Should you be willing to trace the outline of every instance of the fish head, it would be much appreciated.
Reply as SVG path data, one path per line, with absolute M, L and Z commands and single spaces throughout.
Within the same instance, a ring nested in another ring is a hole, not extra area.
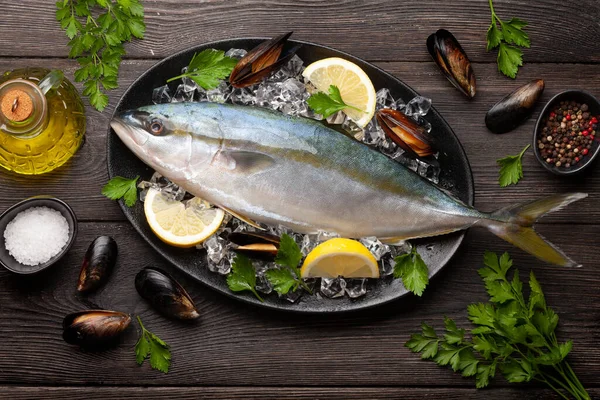
M 146 106 L 119 113 L 110 123 L 112 128 L 128 148 L 139 158 L 155 170 L 172 180 L 178 181 L 191 179 L 193 174 L 208 164 L 218 149 L 219 138 L 214 135 L 219 133 L 214 117 L 205 112 L 198 113 L 183 103 Z

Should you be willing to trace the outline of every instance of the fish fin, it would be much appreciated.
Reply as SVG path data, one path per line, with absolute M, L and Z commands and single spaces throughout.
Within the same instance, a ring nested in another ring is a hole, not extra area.
M 275 160 L 271 157 L 262 153 L 248 151 L 226 150 L 221 150 L 216 153 L 212 160 L 211 164 L 220 166 L 232 172 L 251 174 L 263 171 L 269 168 L 275 164 Z
M 478 223 L 484 225 L 493 233 L 499 237 L 544 261 L 561 266 L 576 267 L 581 266 L 571 259 L 555 246 L 547 241 L 532 228 L 533 223 L 544 214 L 558 210 L 573 202 L 588 197 L 583 193 L 557 195 L 524 204 L 501 209 L 491 214 L 489 219 L 483 219 Z
M 251 226 L 260 230 L 264 230 L 266 229 L 262 227 L 256 222 L 247 217 L 241 215 L 225 207 L 221 206 L 218 207 L 222 209 L 236 218 L 243 221 L 244 222 Z

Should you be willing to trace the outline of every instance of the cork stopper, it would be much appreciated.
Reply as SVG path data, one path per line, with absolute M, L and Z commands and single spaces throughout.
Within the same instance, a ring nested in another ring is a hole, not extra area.
M 30 117 L 33 111 L 33 102 L 30 96 L 22 90 L 18 89 L 11 89 L 3 97 L 0 103 L 0 109 L 3 115 L 8 119 L 17 122 L 21 122 Z

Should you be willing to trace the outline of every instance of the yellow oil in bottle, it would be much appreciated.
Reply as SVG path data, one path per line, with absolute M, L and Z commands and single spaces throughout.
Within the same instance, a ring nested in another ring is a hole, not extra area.
M 0 77 L 0 166 L 20 174 L 42 174 L 53 170 L 62 165 L 74 155 L 83 142 L 86 123 L 83 104 L 75 87 L 58 71 L 52 71 L 41 68 L 26 68 L 7 72 Z

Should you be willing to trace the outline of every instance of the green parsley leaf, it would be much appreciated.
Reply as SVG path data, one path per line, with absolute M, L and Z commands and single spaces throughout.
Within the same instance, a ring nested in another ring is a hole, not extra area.
M 513 18 L 507 22 L 502 21 L 496 14 L 493 5 L 492 0 L 488 0 L 491 12 L 491 22 L 486 35 L 487 44 L 486 49 L 489 51 L 499 46 L 497 61 L 499 71 L 511 78 L 515 79 L 518 72 L 518 67 L 523 66 L 522 57 L 522 51 L 518 48 L 510 45 L 530 48 L 530 41 L 528 35 L 522 30 L 528 23 L 517 18 Z M 500 29 L 498 27 L 499 23 Z
M 518 67 L 523 65 L 522 58 L 522 52 L 519 48 L 515 47 L 509 45 L 504 43 L 500 43 L 498 55 L 497 59 L 498 65 L 498 69 L 505 75 L 511 78 L 516 78 Z
M 497 28 L 496 22 L 492 23 L 488 29 L 486 37 L 487 39 L 487 48 L 486 46 L 487 51 L 489 51 L 499 46 L 499 45 L 503 39 L 503 35 L 501 31 Z
M 394 277 L 401 278 L 404 285 L 407 289 L 418 296 L 422 296 L 424 290 L 429 282 L 428 273 L 428 268 L 414 246 L 410 253 L 401 255 L 395 258 Z
M 142 323 L 140 318 L 138 315 L 137 319 L 142 331 L 141 335 L 135 346 L 136 362 L 140 365 L 149 357 L 151 367 L 162 372 L 167 373 L 171 364 L 171 354 L 168 346 L 164 341 L 154 334 L 146 329 Z
M 229 76 L 239 60 L 225 56 L 225 52 L 221 50 L 211 49 L 206 49 L 199 53 L 195 53 L 190 62 L 185 73 L 169 79 L 166 81 L 168 82 L 185 77 L 192 79 L 200 86 L 206 90 L 210 90 L 216 88 L 222 80 Z
M 256 283 L 256 271 L 250 259 L 238 253 L 233 260 L 231 271 L 227 277 L 227 282 L 229 289 L 235 292 L 246 291 L 251 291 L 262 303 L 263 300 L 255 289 Z
M 503 158 L 497 160 L 497 164 L 500 166 L 499 177 L 499 182 L 501 187 L 505 187 L 513 184 L 517 184 L 523 176 L 522 163 L 522 158 L 526 151 L 529 149 L 530 145 L 527 145 L 518 155 L 512 156 L 507 156 Z
M 284 233 L 280 239 L 280 245 L 275 261 L 277 264 L 289 267 L 295 269 L 297 268 L 303 256 L 300 249 L 298 245 L 292 237 Z
M 495 377 L 497 361 L 495 359 L 491 364 L 485 364 L 479 363 L 477 368 L 476 381 L 476 388 L 480 389 L 488 386 L 491 378 Z
M 465 330 L 457 328 L 456 323 L 451 319 L 446 317 L 444 321 L 446 329 L 446 333 L 444 336 L 446 342 L 450 344 L 459 344 L 463 341 L 465 334 Z
M 521 29 L 527 26 L 527 22 L 524 21 L 517 18 L 513 18 L 508 22 L 501 22 L 502 31 L 504 40 L 508 43 L 517 45 L 517 46 L 529 48 L 530 46 L 530 40 L 528 35 Z
M 280 295 L 286 294 L 294 287 L 298 287 L 298 282 L 296 278 L 290 270 L 290 269 L 284 267 L 277 269 L 271 269 L 266 271 L 265 275 L 269 282 L 273 285 L 273 289 Z
M 125 203 L 128 207 L 132 207 L 137 200 L 137 183 L 139 176 L 133 179 L 129 179 L 118 176 L 111 179 L 102 189 L 102 194 L 112 200 L 117 200 L 123 198 Z
M 75 81 L 84 83 L 83 95 L 88 96 L 91 105 L 99 111 L 103 111 L 108 105 L 108 97 L 105 92 L 116 88 L 121 56 L 125 54 L 122 44 L 134 38 L 142 39 L 146 28 L 144 22 L 144 9 L 139 0 L 65 0 L 56 2 L 56 18 L 65 33 L 70 40 L 68 44 L 70 48 L 69 57 L 76 58 L 81 67 L 75 71 Z
M 268 270 L 265 274 L 268 281 L 273 285 L 274 289 L 280 295 L 286 294 L 291 290 L 294 292 L 301 286 L 308 292 L 312 294 L 312 291 L 300 277 L 301 276 L 299 264 L 303 256 L 301 252 L 300 248 L 292 237 L 284 233 L 281 237 L 278 252 L 275 259 L 275 263 L 283 267 L 283 268 Z
M 326 118 L 333 114 L 346 108 L 350 108 L 362 112 L 364 111 L 347 104 L 343 101 L 338 87 L 331 84 L 328 90 L 329 94 L 323 92 L 319 92 L 309 97 L 307 101 L 308 105 L 312 110 Z
M 410 340 L 405 343 L 405 347 L 409 348 L 412 351 L 417 353 L 422 351 L 422 359 L 428 359 L 432 358 L 436 356 L 438 352 L 438 347 L 439 341 L 438 337 L 433 328 L 425 323 L 422 323 L 422 334 L 412 334 Z

